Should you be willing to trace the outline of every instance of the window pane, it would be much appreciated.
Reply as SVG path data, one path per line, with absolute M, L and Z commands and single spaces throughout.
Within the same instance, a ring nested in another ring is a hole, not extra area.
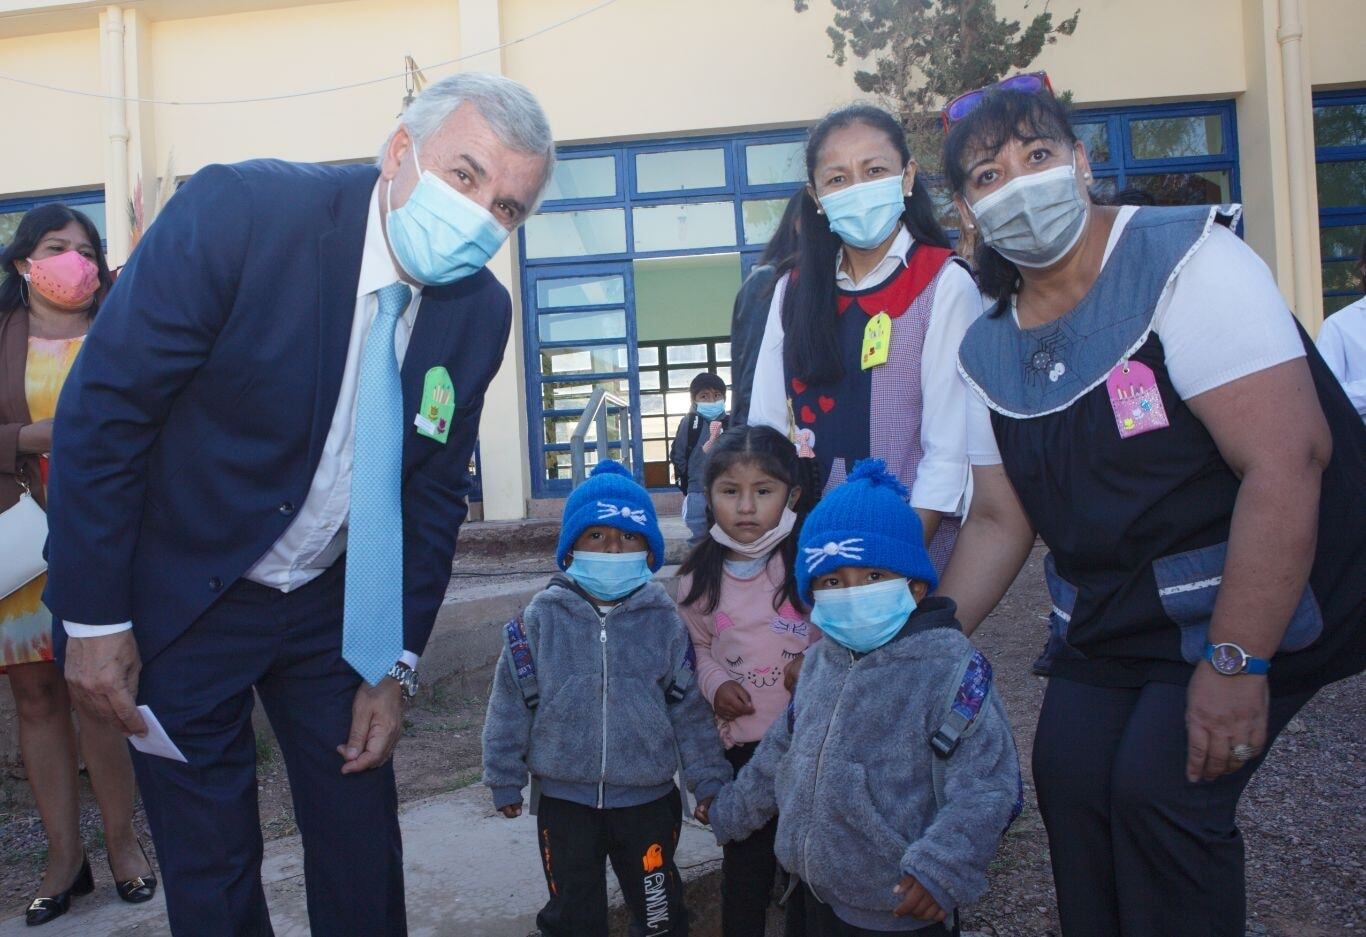
M 1324 297 L 1324 311 L 1325 317 L 1344 308 L 1359 299 L 1359 296 L 1351 295 L 1344 295 L 1342 296 L 1336 296 Z
M 638 364 L 643 367 L 658 365 L 658 348 L 651 346 L 649 347 L 643 346 L 638 348 Z
M 656 390 L 660 389 L 660 373 L 655 370 L 640 371 L 638 377 L 640 390 Z
M 536 285 L 538 309 L 572 306 L 593 305 L 611 305 L 624 303 L 624 278 L 619 275 L 602 275 L 538 280 Z
M 711 203 L 675 204 L 633 208 L 634 249 L 641 252 L 727 246 L 735 245 L 735 222 L 732 202 L 709 202 Z
M 666 413 L 672 418 L 679 418 L 688 412 L 691 406 L 691 397 L 687 387 L 690 382 L 690 377 L 683 383 L 684 389 L 680 391 L 671 391 L 666 396 Z M 694 371 L 688 373 L 693 374 L 698 373 Z
M 533 216 L 525 226 L 526 253 L 529 258 L 560 257 L 613 253 L 624 253 L 626 249 L 624 210 L 617 208 L 611 209 L 545 213 Z
M 771 238 L 776 230 L 789 199 L 770 199 L 743 202 L 742 211 L 745 243 L 750 244 L 764 244 Z
M 1355 272 L 1355 260 L 1342 260 L 1326 262 L 1322 266 L 1322 283 L 1324 292 L 1340 292 L 1349 291 L 1355 293 L 1361 293 L 1360 281 Z
M 1104 122 L 1097 123 L 1078 123 L 1073 125 L 1074 131 L 1079 139 L 1084 145 L 1089 160 L 1093 163 L 1108 162 L 1111 158 L 1111 152 L 1108 137 L 1108 124 Z
M 952 194 L 946 182 L 939 181 L 930 181 L 927 185 L 936 218 L 945 229 L 957 230 L 962 223 L 952 199 Z
M 542 349 L 540 353 L 541 373 L 547 376 L 580 373 L 593 373 L 623 371 L 627 366 L 627 351 L 625 345 L 608 345 L 592 347 L 575 347 Z
M 580 312 L 543 315 L 538 318 L 538 329 L 540 340 L 544 342 L 587 341 L 626 337 L 625 310 L 609 310 L 597 312 Z
M 1319 147 L 1337 147 L 1366 145 L 1366 103 L 1346 104 L 1314 107 L 1314 116 L 1315 144 Z
M 729 386 L 731 382 L 731 367 L 718 367 L 715 372 L 719 378 Z
M 1335 259 L 1354 260 L 1358 258 L 1363 240 L 1366 235 L 1366 223 L 1325 228 L 1321 230 L 1321 256 L 1324 261 Z
M 667 360 L 669 364 L 703 363 L 707 362 L 707 347 L 703 344 L 685 345 L 668 346 L 667 351 Z
M 641 414 L 656 415 L 666 413 L 664 395 L 660 394 L 641 394 L 640 398 Z
M 1191 205 L 1224 203 L 1231 201 L 1229 173 L 1223 170 L 1194 173 L 1172 173 L 1145 175 L 1132 175 L 1128 177 L 1128 186 L 1150 194 L 1158 205 Z
M 665 461 L 669 458 L 668 451 L 669 443 L 662 441 L 652 441 L 643 443 L 644 459 L 648 462 L 661 462 Z
M 546 479 L 551 480 L 569 480 L 572 476 L 571 453 L 562 451 L 545 452 L 545 459 Z M 585 452 L 585 464 L 596 463 L 596 451 Z
M 643 417 L 641 421 L 642 433 L 644 439 L 669 437 L 670 431 L 667 421 L 664 417 Z
M 543 197 L 547 200 L 611 197 L 616 194 L 615 158 L 610 155 L 575 159 L 562 159 L 558 161 L 551 181 Z
M 804 146 L 802 140 L 780 143 L 749 145 L 745 149 L 747 184 L 754 186 L 788 183 L 801 183 L 806 181 Z
M 701 189 L 724 188 L 726 184 L 724 150 L 717 149 L 694 149 L 663 152 L 639 153 L 635 156 L 637 192 L 678 192 Z
M 700 373 L 703 373 L 708 369 L 704 368 L 674 369 L 670 369 L 668 380 L 670 388 L 681 388 L 688 389 L 693 378 Z
M 1135 120 L 1130 123 L 1131 147 L 1134 159 L 1156 159 L 1223 154 L 1222 124 L 1219 115 L 1201 115 L 1197 116 Z
M 1114 204 L 1118 190 L 1116 177 L 1097 177 L 1088 189 L 1094 200 L 1102 204 Z
M 7 212 L 5 213 L 0 213 L 0 246 L 6 245 L 11 241 L 20 222 L 26 212 Z
M 731 357 L 731 342 L 720 342 L 715 344 L 715 356 L 717 361 L 724 362 L 729 362 Z
M 1317 164 L 1319 208 L 1351 207 L 1366 204 L 1366 159 L 1340 162 L 1322 162 Z
M 602 380 L 594 382 L 573 381 L 569 382 L 546 382 L 542 384 L 542 407 L 546 410 L 580 410 L 586 407 L 593 389 L 599 386 L 623 399 L 629 399 L 630 391 L 628 381 L 624 380 Z
M 544 440 L 546 444 L 569 444 L 582 414 L 567 415 L 544 418 Z M 609 411 L 608 428 L 608 442 L 619 441 L 620 437 L 614 409 Z M 586 443 L 596 444 L 597 436 L 596 424 L 590 424 L 585 437 Z

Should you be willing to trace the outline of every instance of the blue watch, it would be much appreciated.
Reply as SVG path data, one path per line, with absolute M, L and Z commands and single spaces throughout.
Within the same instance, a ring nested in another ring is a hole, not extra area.
M 1220 675 L 1233 676 L 1244 673 L 1254 675 L 1264 675 L 1269 672 L 1270 660 L 1250 656 L 1243 648 L 1236 644 L 1228 642 L 1217 644 L 1212 644 L 1207 642 L 1204 649 L 1204 657 Z

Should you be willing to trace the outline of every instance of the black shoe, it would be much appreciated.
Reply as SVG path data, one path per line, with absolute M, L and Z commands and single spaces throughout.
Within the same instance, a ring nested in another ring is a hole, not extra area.
M 127 880 L 115 882 L 117 895 L 125 902 L 134 904 L 141 903 L 151 900 L 155 895 L 157 883 L 156 877 L 150 873 L 145 876 L 140 876 Z M 144 848 L 139 838 L 138 843 L 144 859 L 151 870 L 152 867 Z M 113 875 L 112 859 L 110 860 L 110 870 Z
M 26 912 L 26 925 L 31 926 L 38 926 L 49 922 L 63 915 L 70 909 L 71 897 L 89 895 L 94 889 L 92 872 L 87 858 L 83 858 L 83 863 L 73 884 L 55 897 L 37 897 L 29 906 Z

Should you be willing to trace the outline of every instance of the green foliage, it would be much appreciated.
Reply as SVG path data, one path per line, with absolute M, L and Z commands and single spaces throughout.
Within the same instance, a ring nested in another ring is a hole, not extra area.
M 829 0 L 835 9 L 833 24 L 826 29 L 833 47 L 829 57 L 843 67 L 852 56 L 868 66 L 854 71 L 854 83 L 902 120 L 918 156 L 928 156 L 936 147 L 917 146 L 917 137 L 928 143 L 940 108 L 958 94 L 994 83 L 1005 76 L 1026 69 L 1047 46 L 1076 31 L 1080 10 L 1057 22 L 1046 6 L 1026 24 L 998 17 L 994 0 Z M 809 0 L 792 0 L 798 13 L 809 9 Z

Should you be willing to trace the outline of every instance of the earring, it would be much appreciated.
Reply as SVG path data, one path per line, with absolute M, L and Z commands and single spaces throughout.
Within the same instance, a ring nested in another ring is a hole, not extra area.
M 975 224 L 969 222 L 966 226 L 968 231 L 975 231 Z
M 819 215 L 824 215 L 824 213 L 823 209 L 818 207 L 815 212 Z
M 1086 181 L 1091 181 L 1093 177 L 1091 173 L 1087 172 L 1084 177 Z

